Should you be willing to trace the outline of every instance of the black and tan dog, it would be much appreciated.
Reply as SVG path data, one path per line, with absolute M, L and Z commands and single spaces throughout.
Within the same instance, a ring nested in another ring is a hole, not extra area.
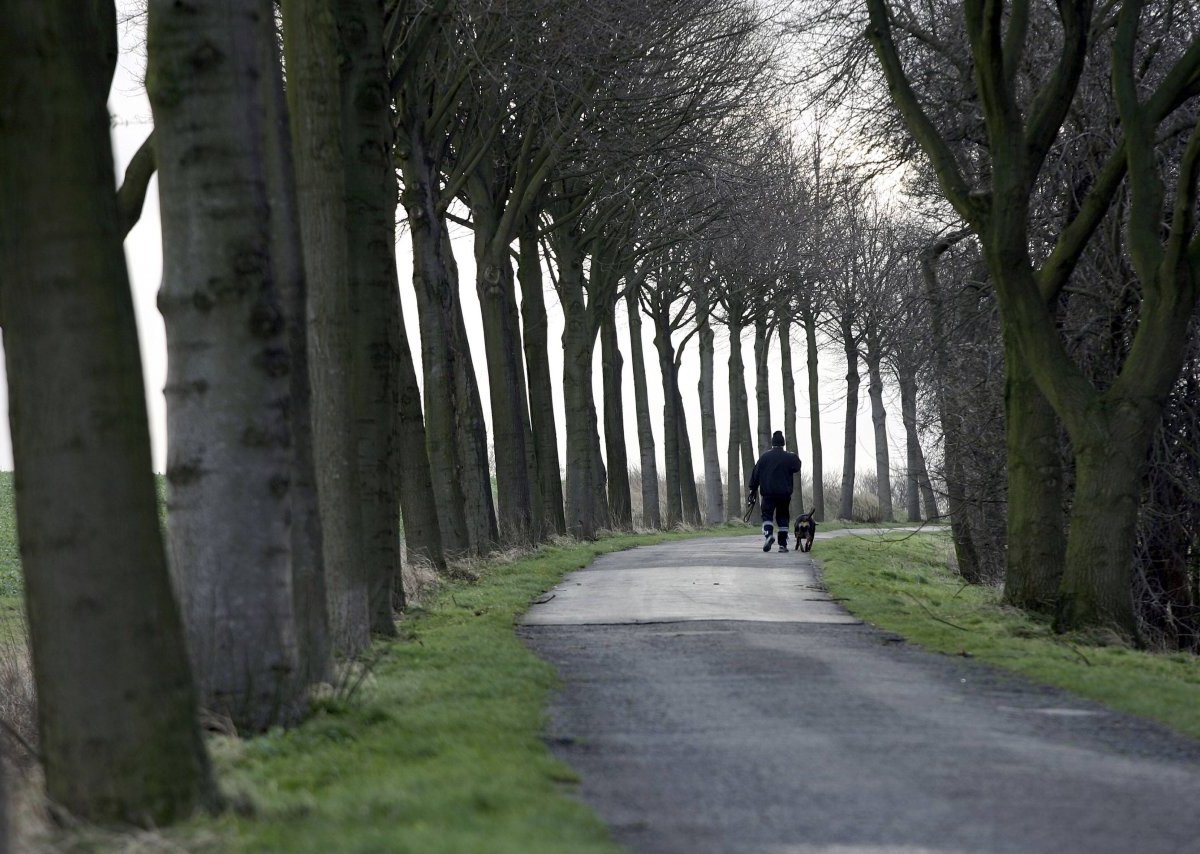
M 807 513 L 799 515 L 795 520 L 793 528 L 794 534 L 799 551 L 806 552 L 811 551 L 815 534 L 816 523 L 813 517 L 815 507 Z

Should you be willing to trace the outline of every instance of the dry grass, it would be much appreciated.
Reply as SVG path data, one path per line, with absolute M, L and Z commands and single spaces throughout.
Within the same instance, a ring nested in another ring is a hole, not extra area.
M 23 623 L 16 628 L 9 626 L 8 631 L 0 637 L 0 755 L 19 765 L 35 762 L 37 737 L 36 714 L 36 697 L 26 632 Z
M 406 555 L 401 568 L 401 581 L 406 604 L 410 606 L 419 606 L 430 599 L 440 587 L 440 581 L 436 568 L 432 562 L 425 557 Z
M 513 546 L 492 552 L 485 556 L 463 555 L 448 560 L 447 570 L 440 573 L 434 564 L 425 558 L 406 555 L 401 571 L 406 607 L 419 608 L 428 604 L 448 580 L 474 582 L 479 580 L 485 569 L 512 563 L 529 556 L 537 550 L 534 546 Z M 552 537 L 549 544 L 560 546 L 578 545 L 578 541 L 570 537 Z
M 0 763 L 5 785 L 0 796 L 5 797 L 10 836 L 9 842 L 13 851 L 30 851 L 47 850 L 51 820 L 44 798 L 40 767 L 37 756 L 36 696 L 29 653 L 28 636 L 24 620 L 6 621 L 0 629 Z

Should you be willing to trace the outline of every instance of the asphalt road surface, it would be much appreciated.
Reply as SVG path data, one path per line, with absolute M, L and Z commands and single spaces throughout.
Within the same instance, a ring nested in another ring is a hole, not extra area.
M 551 706 L 548 736 L 555 752 L 583 776 L 579 794 L 605 818 L 616 840 L 636 852 L 766 852 L 789 854 L 1036 852 L 1103 854 L 1200 853 L 1200 742 L 963 658 L 930 654 L 853 619 L 821 591 L 808 556 L 760 552 L 761 538 L 740 537 L 673 543 L 607 555 L 564 581 L 530 609 L 521 632 L 535 651 L 557 667 L 564 681 Z

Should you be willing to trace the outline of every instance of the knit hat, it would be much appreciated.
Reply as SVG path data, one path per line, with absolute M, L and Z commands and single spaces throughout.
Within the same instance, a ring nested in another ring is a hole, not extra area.
M 783 433 L 780 431 L 774 431 L 771 442 L 772 446 L 779 446 L 781 447 L 785 445 L 785 439 Z

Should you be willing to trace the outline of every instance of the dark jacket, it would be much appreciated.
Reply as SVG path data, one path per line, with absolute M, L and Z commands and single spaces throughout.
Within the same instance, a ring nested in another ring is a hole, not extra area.
M 750 491 L 760 490 L 763 495 L 791 495 L 793 491 L 793 474 L 801 470 L 801 461 L 797 455 L 775 446 L 760 457 L 752 472 L 749 484 Z

